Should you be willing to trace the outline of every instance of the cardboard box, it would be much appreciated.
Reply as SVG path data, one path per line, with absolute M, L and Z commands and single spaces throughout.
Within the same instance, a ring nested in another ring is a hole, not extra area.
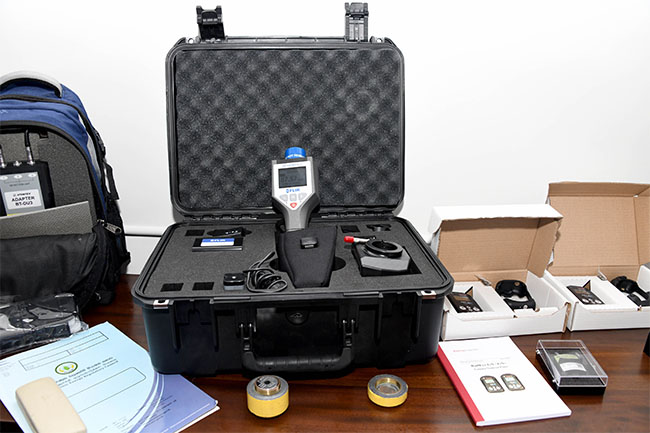
M 448 300 L 445 300 L 442 335 L 443 340 L 559 332 L 564 332 L 569 302 L 557 289 L 542 278 L 550 258 L 562 216 L 549 205 L 512 205 L 508 206 L 453 206 L 437 207 L 433 209 L 429 229 L 433 235 L 430 244 L 455 279 L 454 291 L 463 292 L 473 286 L 473 297 L 484 311 L 473 313 L 457 313 Z M 511 310 L 492 287 L 482 284 L 478 276 L 488 280 L 494 285 L 502 279 L 514 279 L 524 281 L 537 305 L 535 310 Z
M 636 280 L 645 291 L 650 291 L 650 278 L 648 269 L 642 265 L 650 261 L 650 185 L 621 183 L 588 183 L 564 182 L 549 184 L 548 203 L 561 213 L 564 217 L 554 252 L 553 262 L 549 267 L 545 279 L 562 291 L 572 304 L 568 327 L 572 330 L 650 327 L 650 307 L 639 307 L 608 282 L 621 274 Z M 567 289 L 566 285 L 583 285 L 590 280 L 593 292 L 604 301 L 605 305 L 587 305 L 582 303 Z M 602 281 L 597 277 L 600 271 L 609 281 Z

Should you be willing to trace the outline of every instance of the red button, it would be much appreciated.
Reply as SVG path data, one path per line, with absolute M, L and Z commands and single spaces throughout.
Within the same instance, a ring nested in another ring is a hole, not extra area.
M 295 208 L 296 208 L 297 204 L 296 202 L 292 202 L 291 204 L 290 202 L 290 207 Z

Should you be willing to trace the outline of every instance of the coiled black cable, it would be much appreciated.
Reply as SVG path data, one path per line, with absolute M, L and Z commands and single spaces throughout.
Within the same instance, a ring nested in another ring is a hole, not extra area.
M 245 281 L 246 287 L 250 292 L 259 293 L 274 293 L 282 291 L 288 287 L 288 283 L 267 264 L 273 257 L 275 253 L 272 251 L 265 256 L 265 257 L 251 265 L 248 269 L 243 271 L 246 277 Z

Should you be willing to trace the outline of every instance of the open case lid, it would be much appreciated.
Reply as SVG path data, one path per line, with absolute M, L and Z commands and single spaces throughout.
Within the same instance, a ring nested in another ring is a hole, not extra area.
M 442 206 L 434 208 L 430 222 L 430 229 L 434 236 L 432 247 L 456 281 L 475 281 L 477 275 L 496 281 L 503 274 L 518 275 L 520 279 L 525 280 L 527 270 L 541 278 L 549 261 L 562 215 L 548 205 L 508 205 L 504 206 Z
M 321 204 L 320 212 L 391 212 L 402 202 L 404 191 L 404 70 L 402 53 L 390 40 L 370 38 L 369 42 L 339 38 L 276 38 L 225 37 L 198 43 L 184 38 L 172 48 L 167 57 L 167 110 L 172 202 L 177 210 L 188 216 L 271 212 L 271 160 L 284 158 L 284 149 L 294 146 L 302 147 L 318 163 Z
M 637 274 L 640 265 L 650 261 L 650 184 L 614 183 L 591 183 L 563 182 L 549 184 L 548 203 L 564 215 L 554 254 L 554 261 L 548 270 L 555 275 L 596 275 L 599 270 L 610 279 L 623 274 L 632 278 Z

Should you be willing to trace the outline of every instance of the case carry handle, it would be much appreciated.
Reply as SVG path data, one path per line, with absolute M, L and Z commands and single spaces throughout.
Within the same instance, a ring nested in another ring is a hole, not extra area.
M 63 88 L 61 84 L 55 79 L 39 72 L 27 71 L 17 71 L 15 72 L 9 73 L 0 77 L 0 89 L 12 82 L 22 80 L 27 80 L 36 81 L 42 84 L 44 84 L 50 87 L 54 90 L 57 97 L 62 97 Z
M 240 324 L 240 330 L 242 338 L 242 355 L 241 359 L 243 367 L 249 370 L 259 372 L 282 371 L 299 372 L 314 372 L 337 371 L 345 368 L 352 364 L 354 356 L 353 353 L 353 336 L 355 324 L 355 319 L 348 321 L 342 320 L 343 330 L 343 346 L 340 354 L 332 355 L 296 356 L 274 357 L 256 357 L 252 350 L 252 323 L 246 330 L 243 324 Z
M 307 372 L 314 372 L 335 371 L 343 369 L 351 364 L 353 359 L 352 351 L 352 347 L 345 347 L 339 356 L 297 356 L 257 358 L 252 351 L 244 351 L 242 354 L 242 366 L 249 370 L 260 372 L 276 371 Z

